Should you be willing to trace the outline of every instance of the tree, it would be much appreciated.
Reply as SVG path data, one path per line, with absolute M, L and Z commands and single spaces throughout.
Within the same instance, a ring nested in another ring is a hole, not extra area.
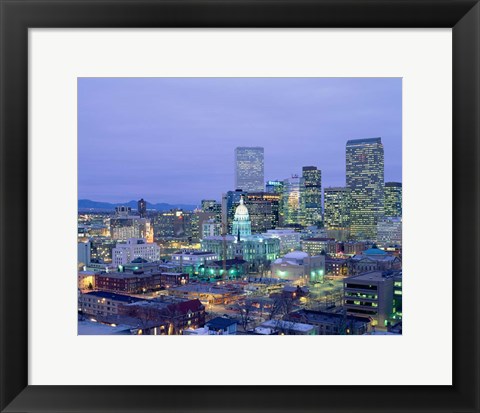
M 248 300 L 245 300 L 244 304 L 239 303 L 234 306 L 234 309 L 238 312 L 240 320 L 240 325 L 243 327 L 244 331 L 247 331 L 249 323 L 254 320 L 253 319 L 253 314 L 254 308 L 252 302 Z

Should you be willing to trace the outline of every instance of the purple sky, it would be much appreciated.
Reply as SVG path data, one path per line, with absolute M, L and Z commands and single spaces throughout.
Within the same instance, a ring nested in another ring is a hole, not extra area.
M 79 199 L 113 202 L 123 202 L 143 197 L 150 202 L 199 204 L 201 199 L 221 199 L 221 193 L 234 189 L 234 148 L 238 146 L 263 146 L 265 150 L 265 179 L 285 179 L 294 173 L 301 174 L 302 166 L 313 165 L 322 169 L 322 186 L 345 186 L 345 146 L 348 139 L 382 137 L 385 153 L 385 181 L 401 181 L 402 148 L 401 137 L 401 78 L 79 78 L 78 83 L 78 133 Z

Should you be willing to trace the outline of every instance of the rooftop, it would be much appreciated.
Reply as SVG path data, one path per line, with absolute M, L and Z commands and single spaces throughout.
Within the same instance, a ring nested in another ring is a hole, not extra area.
M 234 324 L 237 324 L 237 321 L 229 318 L 223 317 L 216 317 L 205 323 L 205 325 L 212 329 L 224 329 Z
M 113 293 L 102 291 L 92 291 L 94 292 L 89 292 L 83 295 L 101 298 L 110 299 L 115 301 L 119 301 L 129 303 L 141 301 L 146 301 L 143 299 L 134 297 L 126 295 Z
M 379 137 L 375 137 L 377 138 L 370 138 L 358 139 L 348 140 L 347 142 L 347 146 L 352 146 L 356 145 L 369 144 L 380 143 L 381 145 L 381 138 Z
M 361 274 L 355 275 L 345 278 L 345 281 L 351 280 L 360 281 L 385 281 L 386 279 L 390 279 L 396 277 L 401 277 L 403 271 L 399 270 L 392 270 L 388 271 L 374 271 L 366 272 Z
M 264 328 L 281 329 L 286 329 L 294 331 L 308 332 L 315 328 L 315 326 L 308 324 L 292 322 L 293 321 L 277 320 L 269 320 L 263 323 L 259 326 Z

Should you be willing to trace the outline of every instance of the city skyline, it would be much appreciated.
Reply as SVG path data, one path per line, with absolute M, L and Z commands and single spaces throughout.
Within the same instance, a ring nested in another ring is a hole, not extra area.
M 148 202 L 183 203 L 197 205 L 203 199 L 219 199 L 223 193 L 234 189 L 234 148 L 241 146 L 259 146 L 265 148 L 265 181 L 287 179 L 293 174 L 301 175 L 303 166 L 313 165 L 322 171 L 322 187 L 345 186 L 345 145 L 348 140 L 381 136 L 385 147 L 385 181 L 401 182 L 401 79 L 294 79 L 99 79 L 79 79 L 79 198 L 108 202 L 123 202 L 144 197 Z M 295 143 L 295 151 L 289 150 L 289 142 Z M 186 102 L 185 111 L 179 107 Z M 214 114 L 221 117 L 214 120 Z

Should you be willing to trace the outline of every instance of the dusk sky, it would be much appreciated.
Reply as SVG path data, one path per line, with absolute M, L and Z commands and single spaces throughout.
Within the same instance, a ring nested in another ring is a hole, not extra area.
M 302 166 L 313 165 L 322 170 L 322 186 L 345 186 L 345 146 L 348 139 L 382 137 L 385 154 L 385 181 L 402 181 L 402 82 L 400 78 L 79 78 L 78 85 L 78 198 L 112 202 L 125 202 L 142 198 L 150 202 L 183 203 L 199 205 L 201 199 L 215 199 L 221 202 L 221 193 L 234 189 L 234 149 L 238 146 L 261 146 L 265 148 L 265 180 L 284 179 L 296 173 L 300 175 Z

